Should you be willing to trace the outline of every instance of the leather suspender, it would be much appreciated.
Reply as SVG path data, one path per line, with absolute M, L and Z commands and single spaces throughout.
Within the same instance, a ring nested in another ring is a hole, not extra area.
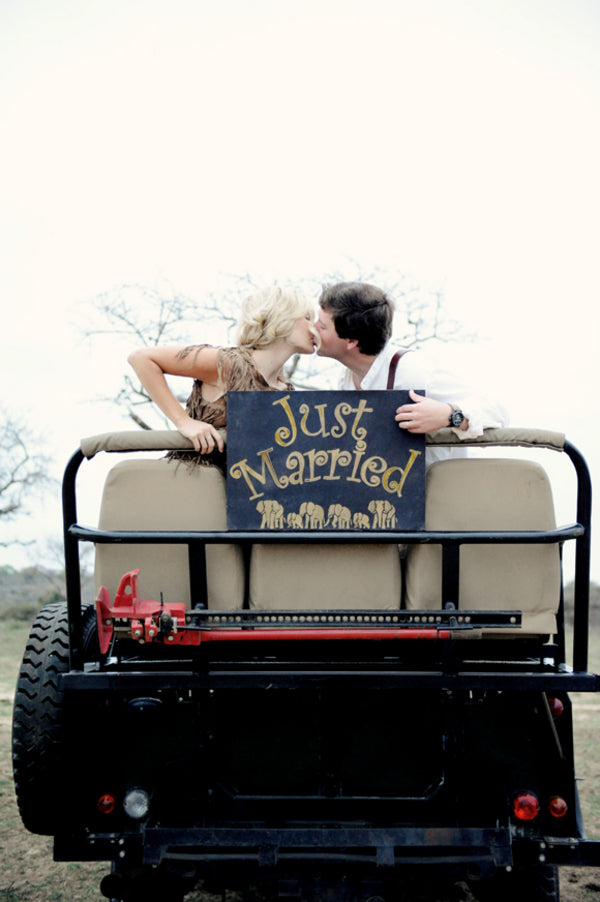
M 388 377 L 386 389 L 389 390 L 393 389 L 394 384 L 397 365 L 402 356 L 406 353 L 408 349 L 404 349 L 396 352 L 391 359 L 389 366 Z

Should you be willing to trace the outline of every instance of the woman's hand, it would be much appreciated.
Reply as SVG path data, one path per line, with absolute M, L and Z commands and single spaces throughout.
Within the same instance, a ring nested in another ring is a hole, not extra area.
M 210 424 L 200 420 L 196 420 L 187 416 L 175 424 L 178 431 L 185 437 L 191 440 L 196 451 L 202 454 L 211 454 L 217 448 L 222 453 L 225 447 L 223 439 L 218 430 Z
M 411 389 L 408 394 L 414 403 L 401 406 L 397 409 L 395 419 L 398 423 L 399 427 L 411 433 L 429 433 L 448 426 L 452 407 L 449 403 L 438 401 L 418 394 Z
M 224 441 L 216 428 L 206 422 L 190 418 L 172 392 L 164 375 L 188 376 L 199 379 L 205 384 L 211 385 L 216 392 L 223 392 L 223 387 L 218 378 L 218 349 L 202 347 L 197 354 L 182 356 L 180 348 L 145 348 L 136 350 L 129 355 L 128 359 L 144 387 L 153 401 L 170 420 L 181 434 L 192 441 L 195 450 L 202 454 L 209 454 L 216 448 L 224 452 Z

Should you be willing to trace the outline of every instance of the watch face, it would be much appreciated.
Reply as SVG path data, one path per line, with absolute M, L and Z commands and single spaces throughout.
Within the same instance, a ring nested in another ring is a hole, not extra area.
M 465 418 L 462 412 L 458 410 L 453 410 L 450 416 L 450 422 L 451 426 L 456 427 L 460 427 L 464 421 Z

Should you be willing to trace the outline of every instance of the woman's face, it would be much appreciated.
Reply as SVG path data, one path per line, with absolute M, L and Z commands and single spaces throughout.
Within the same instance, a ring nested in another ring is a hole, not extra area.
M 319 346 L 319 337 L 313 323 L 313 316 L 311 312 L 307 312 L 305 315 L 298 318 L 292 331 L 287 340 L 292 346 L 295 353 L 308 354 L 313 353 L 315 349 Z

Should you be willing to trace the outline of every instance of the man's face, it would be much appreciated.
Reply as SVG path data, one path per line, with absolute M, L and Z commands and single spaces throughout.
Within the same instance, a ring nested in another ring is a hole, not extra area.
M 348 341 L 339 337 L 336 332 L 334 320 L 330 312 L 319 307 L 315 324 L 318 333 L 320 338 L 320 346 L 317 351 L 317 355 L 332 358 L 340 361 L 346 353 Z

